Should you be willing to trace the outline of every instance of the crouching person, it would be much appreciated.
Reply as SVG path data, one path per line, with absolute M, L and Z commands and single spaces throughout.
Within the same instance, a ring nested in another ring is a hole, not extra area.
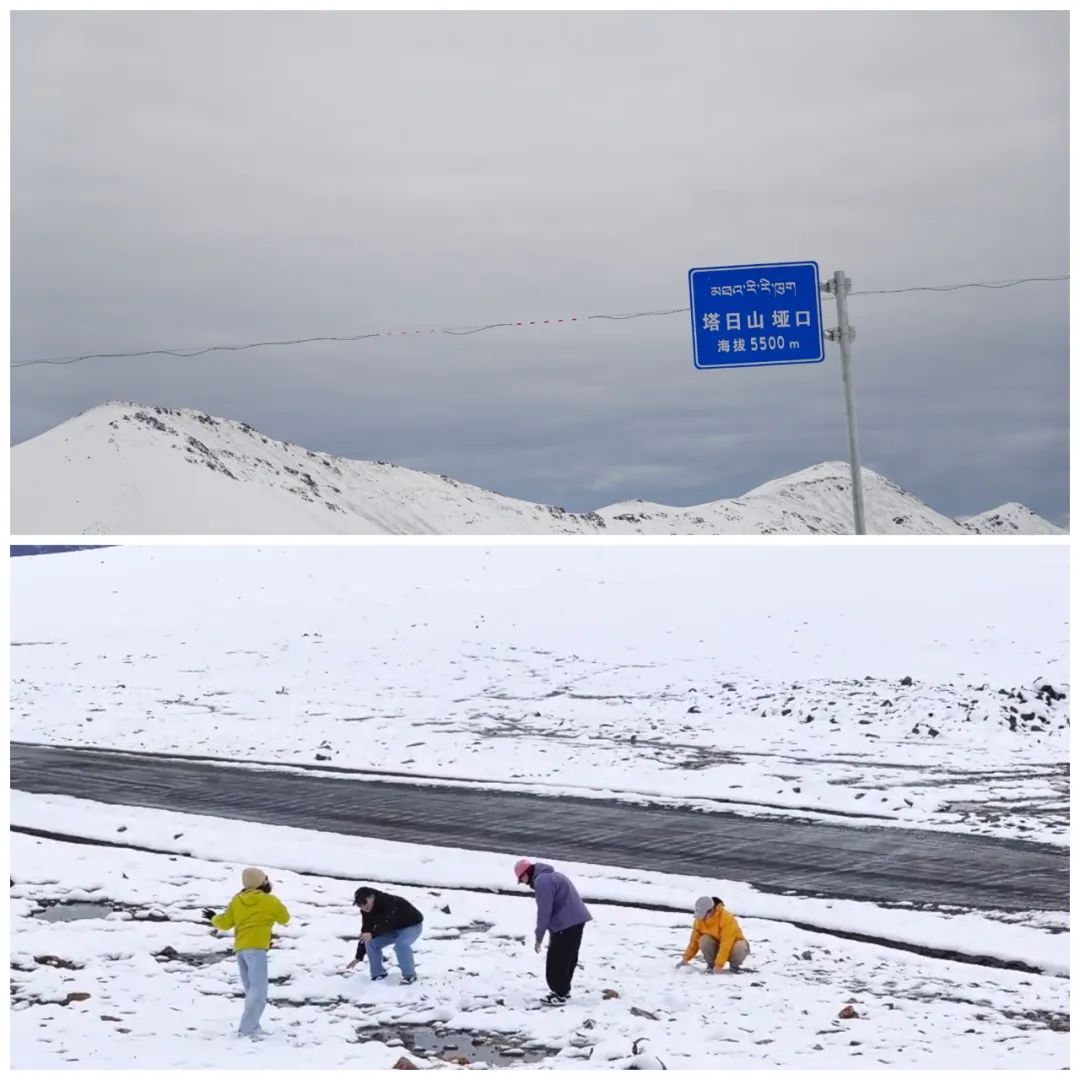
M 423 916 L 413 905 L 403 898 L 368 887 L 360 887 L 355 891 L 354 904 L 362 912 L 362 927 L 355 958 L 347 965 L 350 969 L 367 957 L 372 981 L 380 980 L 386 977 L 382 949 L 393 945 L 404 985 L 417 981 L 412 947 L 422 931 Z
M 290 919 L 289 912 L 281 901 L 271 894 L 272 886 L 266 874 L 258 868 L 248 868 L 242 871 L 242 890 L 234 896 L 223 913 L 217 915 L 212 908 L 203 909 L 203 914 L 218 931 L 234 930 L 234 949 L 245 998 L 238 1034 L 252 1038 L 259 1038 L 265 1034 L 259 1023 L 267 1002 L 268 990 L 267 958 L 274 924 L 287 925 Z
M 733 973 L 737 973 L 751 951 L 736 917 L 724 907 L 723 901 L 715 897 L 700 897 L 695 904 L 695 918 L 689 945 L 677 967 L 682 967 L 691 962 L 700 950 L 706 965 L 705 974 L 721 970 L 727 963 Z

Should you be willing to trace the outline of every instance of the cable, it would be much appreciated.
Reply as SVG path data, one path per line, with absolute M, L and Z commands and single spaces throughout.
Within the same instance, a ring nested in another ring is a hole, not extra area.
M 37 364 L 66 366 L 87 359 L 109 359 L 161 355 L 191 358 L 215 351 L 240 351 L 259 347 L 303 344 L 317 342 L 337 341 L 341 342 L 354 341 L 380 336 L 379 332 L 355 335 L 343 336 L 326 336 L 276 341 L 265 341 L 234 345 L 220 345 L 112 353 L 90 354 L 66 357 L 30 360 L 12 364 L 11 368 L 31 366 Z
M 680 313 L 684 313 L 690 310 L 688 307 L 681 308 L 621 314 L 602 314 L 585 316 L 588 319 L 622 320 L 650 316 L 659 316 Z
M 848 295 L 877 295 L 924 291 L 946 292 L 969 288 L 983 288 L 996 289 L 1009 288 L 1018 285 L 1031 282 L 1049 282 L 1067 280 L 1070 275 L 1060 275 L 1051 277 L 1031 277 L 1007 280 L 996 282 L 973 282 L 954 285 L 936 286 L 919 286 L 896 289 L 851 291 Z
M 192 358 L 215 352 L 242 351 L 257 348 L 327 342 L 352 342 L 379 337 L 430 333 L 439 333 L 457 336 L 466 336 L 498 328 L 552 324 L 579 321 L 578 316 L 553 319 L 490 323 L 478 326 L 419 330 L 371 332 L 354 335 L 317 336 L 300 339 L 256 342 L 232 345 L 215 345 L 184 348 L 142 350 L 129 352 L 89 354 L 55 358 L 40 358 L 11 363 L 11 370 L 38 365 L 67 366 L 84 360 L 166 356 Z M 990 282 L 972 282 L 939 286 L 917 286 L 895 289 L 851 291 L 849 295 L 881 295 L 924 291 L 948 292 L 969 288 L 1003 289 L 1032 282 L 1052 282 L 1068 280 L 1070 275 L 1029 277 Z M 619 321 L 644 317 L 661 316 L 689 312 L 689 307 L 615 314 L 594 314 L 585 316 L 584 320 L 602 320 Z

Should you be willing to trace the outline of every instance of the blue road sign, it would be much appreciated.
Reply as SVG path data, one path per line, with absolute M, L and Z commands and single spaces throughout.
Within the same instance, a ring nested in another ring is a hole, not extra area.
M 818 263 L 810 261 L 690 269 L 689 279 L 695 367 L 701 369 L 807 363 L 815 363 L 824 360 L 824 348 Z

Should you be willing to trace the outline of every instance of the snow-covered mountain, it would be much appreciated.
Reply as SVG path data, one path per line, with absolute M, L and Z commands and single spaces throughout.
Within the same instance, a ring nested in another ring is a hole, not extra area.
M 1001 506 L 972 517 L 960 519 L 969 529 L 982 534 L 1026 535 L 1043 534 L 1060 534 L 1065 531 L 1052 524 L 1023 505 L 1015 502 L 1009 502 Z
M 582 514 L 511 498 L 449 478 L 389 464 L 336 457 L 271 439 L 248 425 L 191 410 L 111 402 L 88 411 L 12 449 L 12 524 L 16 534 L 511 534 L 836 534 L 852 532 L 850 473 L 846 463 L 829 461 L 765 484 L 740 497 L 688 507 L 671 507 L 640 501 L 624 502 Z M 948 518 L 872 470 L 863 470 L 868 530 L 880 534 L 966 534 L 972 532 L 1050 533 L 1063 531 L 1016 503 L 963 522 Z

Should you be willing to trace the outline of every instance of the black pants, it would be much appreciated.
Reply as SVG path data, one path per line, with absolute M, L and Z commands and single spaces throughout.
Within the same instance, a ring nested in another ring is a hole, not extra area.
M 584 924 L 580 924 L 561 931 L 551 932 L 547 954 L 546 971 L 547 983 L 552 992 L 561 997 L 569 997 L 573 975 L 577 965 Z

